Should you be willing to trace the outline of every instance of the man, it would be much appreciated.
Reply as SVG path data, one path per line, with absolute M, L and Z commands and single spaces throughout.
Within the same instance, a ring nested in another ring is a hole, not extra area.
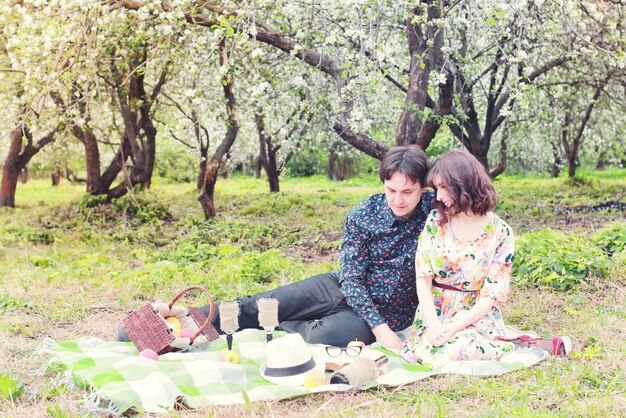
M 379 173 L 385 192 L 368 198 L 355 207 L 347 217 L 342 245 L 339 271 L 316 276 L 263 293 L 239 299 L 240 309 L 239 328 L 259 328 L 257 301 L 261 298 L 278 298 L 280 330 L 300 333 L 307 342 L 343 346 L 355 338 L 368 344 L 377 341 L 385 346 L 400 349 L 403 345 L 395 332 L 408 327 L 411 323 L 418 303 L 415 286 L 415 255 L 418 237 L 423 228 L 426 217 L 432 208 L 433 194 L 422 187 L 428 170 L 428 162 L 425 153 L 416 145 L 391 148 L 381 162 Z M 217 314 L 212 323 L 219 329 L 219 319 Z
M 381 161 L 379 173 L 385 192 L 374 195 L 357 205 L 347 217 L 341 250 L 340 271 L 310 277 L 304 280 L 252 296 L 246 296 L 238 300 L 240 308 L 239 329 L 259 328 L 257 301 L 262 298 L 274 298 L 278 300 L 279 329 L 293 333 L 300 333 L 307 342 L 343 346 L 356 339 L 368 344 L 376 341 L 386 347 L 402 349 L 402 342 L 395 332 L 410 326 L 419 300 L 416 295 L 415 258 L 418 237 L 424 226 L 425 220 L 432 207 L 433 193 L 424 191 L 423 185 L 428 169 L 428 160 L 422 149 L 415 145 L 392 147 Z M 216 312 L 212 324 L 219 330 L 219 316 Z M 125 339 L 120 332 L 117 339 Z

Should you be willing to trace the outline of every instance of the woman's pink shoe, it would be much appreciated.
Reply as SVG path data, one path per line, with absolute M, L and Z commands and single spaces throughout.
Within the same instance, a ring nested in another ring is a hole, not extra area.
M 556 336 L 552 338 L 553 354 L 557 357 L 566 357 L 572 354 L 572 343 L 570 338 L 566 336 Z

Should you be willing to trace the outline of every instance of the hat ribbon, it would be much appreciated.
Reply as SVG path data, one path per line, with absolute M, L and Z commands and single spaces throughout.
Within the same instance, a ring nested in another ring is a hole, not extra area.
M 285 377 L 300 374 L 306 372 L 315 367 L 315 360 L 311 357 L 308 361 L 299 365 L 294 366 L 277 368 L 275 367 L 265 367 L 265 375 L 271 377 Z

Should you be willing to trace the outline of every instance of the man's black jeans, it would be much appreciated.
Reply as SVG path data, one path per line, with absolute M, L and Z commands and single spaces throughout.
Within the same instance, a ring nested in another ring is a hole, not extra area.
M 257 301 L 262 298 L 274 298 L 278 300 L 278 311 L 279 329 L 288 332 L 301 334 L 306 342 L 315 344 L 319 343 L 338 346 L 345 346 L 351 341 L 357 339 L 367 344 L 375 343 L 375 337 L 370 328 L 349 306 L 339 288 L 339 279 L 336 272 L 313 276 L 301 281 L 251 296 L 246 296 L 238 300 L 240 308 L 239 324 L 241 329 L 253 328 L 259 329 Z M 219 313 L 217 309 L 212 323 L 219 332 L 223 333 L 220 328 Z M 208 314 L 209 306 L 201 308 Z

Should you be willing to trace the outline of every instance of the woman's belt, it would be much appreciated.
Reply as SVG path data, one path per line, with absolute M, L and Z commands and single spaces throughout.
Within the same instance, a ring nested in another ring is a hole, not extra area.
M 457 291 L 470 293 L 478 291 L 476 290 L 467 290 L 459 289 L 455 287 L 446 284 L 435 282 L 437 281 L 433 280 L 433 286 L 443 289 L 448 290 L 452 290 Z

